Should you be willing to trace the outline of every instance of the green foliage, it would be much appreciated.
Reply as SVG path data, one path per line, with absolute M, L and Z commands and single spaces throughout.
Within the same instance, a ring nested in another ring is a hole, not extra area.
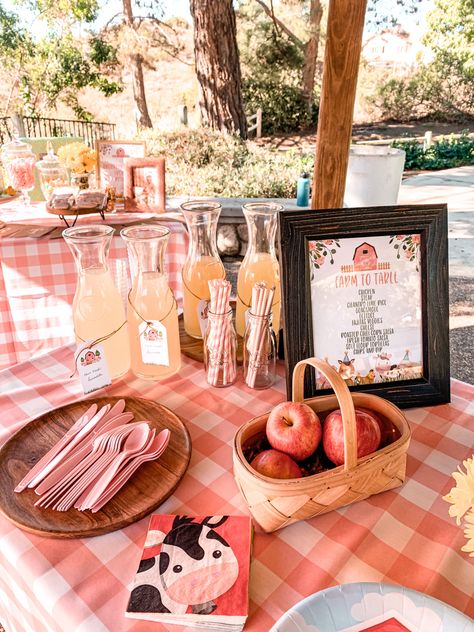
M 428 116 L 441 120 L 453 121 L 474 115 L 474 0 L 436 0 L 434 9 L 427 17 L 427 33 L 423 42 L 432 50 L 433 58 L 431 62 L 420 66 L 410 76 L 386 78 L 380 82 L 369 102 L 382 118 L 405 121 Z
M 10 73 L 14 94 L 16 87 L 17 102 L 14 107 L 29 115 L 39 115 L 50 108 L 54 108 L 60 101 L 71 107 L 77 117 L 83 120 L 90 120 L 90 115 L 79 102 L 78 93 L 82 88 L 89 87 L 95 88 L 107 96 L 114 94 L 121 90 L 120 85 L 106 76 L 116 63 L 115 48 L 96 36 L 87 37 L 80 41 L 73 34 L 73 27 L 78 21 L 89 22 L 95 19 L 99 6 L 97 0 L 31 0 L 23 3 L 28 5 L 30 9 L 40 13 L 37 19 L 42 19 L 48 28 L 44 37 L 33 40 L 26 30 L 21 27 L 17 15 L 5 11 L 0 3 L 0 62 Z
M 239 137 L 215 131 L 202 129 L 177 131 L 163 134 L 153 130 L 143 130 L 139 137 L 146 139 L 148 152 L 152 155 L 163 156 L 166 160 L 167 191 L 169 195 L 180 196 L 262 197 L 296 197 L 296 181 L 301 171 L 312 171 L 313 156 L 288 152 L 271 151 L 260 148 L 249 142 L 242 141 Z
M 259 106 L 263 110 L 262 125 L 263 135 L 269 135 L 299 130 L 307 126 L 312 122 L 316 124 L 318 109 L 314 106 L 312 117 L 309 116 L 300 88 L 293 85 L 286 84 L 277 80 L 256 78 L 244 80 L 242 86 L 246 112 L 254 113 Z
M 422 66 L 413 74 L 408 76 L 394 77 L 381 77 L 379 82 L 375 87 L 375 93 L 366 99 L 376 112 L 378 117 L 385 120 L 390 119 L 404 122 L 430 115 L 441 118 L 441 113 L 439 109 L 439 79 L 433 68 L 429 66 Z
M 312 117 L 308 114 L 302 93 L 303 44 L 296 36 L 292 38 L 286 37 L 281 31 L 253 0 L 250 2 L 241 1 L 238 13 L 238 34 L 240 57 L 243 78 L 242 91 L 246 113 L 254 113 L 259 106 L 263 111 L 263 134 L 283 133 L 299 130 L 317 121 L 317 107 L 314 107 Z M 300 21 L 303 25 L 307 20 L 307 16 L 300 15 Z M 295 5 L 295 11 L 301 9 L 301 5 Z M 295 20 L 291 20 L 292 28 Z
M 458 138 L 453 135 L 438 138 L 429 148 L 425 149 L 423 145 L 415 140 L 405 140 L 401 139 L 392 143 L 392 147 L 397 147 L 402 149 L 406 152 L 405 169 L 410 170 L 436 170 L 474 164 L 474 138 L 468 136 L 468 132 L 464 132 Z

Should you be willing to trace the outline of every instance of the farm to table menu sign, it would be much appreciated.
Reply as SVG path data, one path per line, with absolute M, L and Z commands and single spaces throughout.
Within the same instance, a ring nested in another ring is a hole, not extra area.
M 316 357 L 323 358 L 336 368 L 349 385 L 399 381 L 422 377 L 422 313 L 420 259 L 420 234 L 333 239 L 308 242 L 311 277 L 311 299 L 314 353 Z M 328 388 L 324 378 L 318 377 L 318 388 Z

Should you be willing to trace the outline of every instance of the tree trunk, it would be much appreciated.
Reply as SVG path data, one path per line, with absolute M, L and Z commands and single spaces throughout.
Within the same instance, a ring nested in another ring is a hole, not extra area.
M 232 0 L 190 0 L 190 7 L 194 22 L 194 39 L 196 72 L 200 88 L 199 101 L 202 122 L 206 126 L 228 132 L 238 132 L 242 138 L 247 138 L 247 123 L 242 101 L 240 64 L 236 38 L 236 23 Z
M 303 97 L 306 104 L 307 111 L 311 116 L 313 107 L 313 93 L 315 81 L 320 34 L 320 27 L 323 10 L 322 5 L 320 0 L 310 0 L 310 15 L 309 22 L 310 36 L 308 41 L 305 46 L 304 55 L 304 62 L 302 80 L 302 87 Z
M 129 56 L 129 61 L 132 78 L 133 93 L 136 109 L 136 121 L 138 127 L 152 128 L 153 127 L 147 104 L 144 82 L 143 69 L 143 60 L 141 54 L 137 54 Z M 123 0 L 123 6 L 125 18 L 125 22 L 128 27 L 134 29 L 134 20 L 131 0 Z
M 138 126 L 141 127 L 151 128 L 153 127 L 148 110 L 144 85 L 143 68 L 143 61 L 140 54 L 131 56 L 130 61 L 132 76 L 133 92 L 136 108 L 136 121 Z

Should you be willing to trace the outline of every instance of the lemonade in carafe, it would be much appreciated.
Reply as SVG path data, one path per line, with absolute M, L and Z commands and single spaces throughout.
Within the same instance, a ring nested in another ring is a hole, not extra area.
M 69 228 L 63 231 L 63 236 L 74 256 L 78 272 L 78 281 L 72 307 L 75 335 L 79 346 L 97 341 L 103 346 L 109 374 L 111 379 L 119 377 L 127 372 L 130 366 L 130 357 L 127 327 L 124 308 L 121 296 L 113 281 L 108 269 L 107 261 L 110 244 L 114 232 L 114 228 L 104 225 L 89 225 L 89 226 Z
M 131 356 L 131 368 L 134 374 L 144 379 L 157 380 L 166 378 L 178 371 L 181 364 L 177 307 L 164 270 L 164 255 L 170 232 L 166 227 L 154 223 L 122 229 L 121 234 L 126 243 L 132 270 L 133 282 L 129 296 L 127 309 Z
M 206 320 L 207 306 L 210 296 L 208 281 L 212 279 L 225 278 L 225 270 L 218 253 L 216 239 L 217 224 L 221 208 L 217 202 L 195 201 L 182 204 L 181 208 L 186 220 L 190 237 L 190 244 L 186 261 L 182 272 L 183 286 L 183 305 L 184 327 L 187 334 L 193 338 L 203 338 L 202 322 Z
M 275 287 L 272 305 L 272 323 L 273 331 L 277 334 L 280 328 L 280 310 L 281 304 L 280 271 L 275 249 L 275 240 L 278 212 L 284 208 L 280 205 L 273 203 L 252 203 L 243 205 L 243 210 L 247 224 L 249 236 L 248 248 L 238 273 L 237 290 L 236 329 L 238 335 L 244 336 L 246 325 L 246 311 L 250 308 L 252 289 L 255 283 L 265 281 L 269 287 Z

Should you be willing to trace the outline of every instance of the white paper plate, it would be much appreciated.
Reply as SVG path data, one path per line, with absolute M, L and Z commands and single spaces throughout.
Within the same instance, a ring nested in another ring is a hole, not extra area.
M 379 583 L 353 583 L 332 587 L 314 594 L 301 601 L 288 611 L 275 623 L 270 632 L 416 632 L 474 632 L 474 621 L 464 614 L 440 601 L 427 595 L 404 587 Z

